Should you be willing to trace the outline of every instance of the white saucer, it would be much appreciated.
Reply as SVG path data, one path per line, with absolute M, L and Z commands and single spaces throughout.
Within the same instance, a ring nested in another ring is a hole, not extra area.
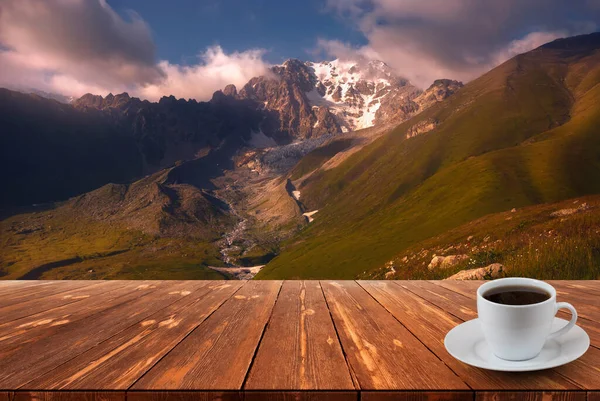
M 539 370 L 557 367 L 576 360 L 586 352 L 590 344 L 589 336 L 581 327 L 575 326 L 567 333 L 555 339 L 547 341 L 539 355 L 532 359 L 524 361 L 509 361 L 498 358 L 490 350 L 484 338 L 478 319 L 473 319 L 454 328 L 446 335 L 444 343 L 447 350 L 452 356 L 462 362 L 476 367 L 498 371 L 518 372 Z M 568 321 L 555 317 L 552 328 L 552 332 L 566 325 Z

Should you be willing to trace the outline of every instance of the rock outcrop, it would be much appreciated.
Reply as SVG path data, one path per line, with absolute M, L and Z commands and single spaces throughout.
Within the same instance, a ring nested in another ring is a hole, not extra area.
M 432 130 L 437 126 L 437 122 L 433 119 L 428 119 L 417 122 L 419 123 L 412 126 L 407 130 L 406 137 L 408 139 L 424 133 L 428 132 Z
M 458 255 L 438 256 L 434 256 L 428 266 L 428 270 L 433 270 L 437 268 L 442 269 L 447 269 L 456 265 L 464 260 L 469 259 L 469 255 L 460 254 Z
M 223 145 L 223 141 L 242 145 L 251 139 L 253 131 L 258 131 L 260 122 L 265 118 L 263 112 L 257 110 L 254 102 L 236 98 L 237 92 L 235 86 L 229 85 L 222 91 L 217 91 L 209 102 L 199 102 L 192 100 L 177 99 L 173 96 L 163 97 L 157 102 L 143 101 L 126 93 L 115 95 L 110 94 L 105 97 L 87 94 L 71 103 L 75 109 L 91 114 L 101 115 L 105 120 L 109 121 L 128 137 L 133 137 L 143 157 L 146 172 L 151 173 L 174 163 L 179 160 L 192 160 L 200 154 L 206 154 L 209 150 Z
M 497 278 L 504 277 L 506 273 L 506 268 L 502 264 L 498 263 L 494 263 L 487 266 L 473 269 L 465 270 L 459 272 L 445 279 L 448 280 L 478 280 L 493 279 Z
M 420 110 L 424 110 L 436 103 L 444 100 L 452 95 L 461 88 L 463 87 L 463 83 L 459 81 L 446 79 L 437 79 L 433 84 L 413 100 L 419 105 Z
M 236 95 L 231 88 L 223 90 L 239 98 L 254 100 L 266 113 L 266 119 L 260 128 L 282 143 L 357 130 L 392 121 L 400 123 L 451 95 L 463 85 L 459 81 L 439 80 L 426 90 L 422 91 L 414 86 L 407 80 L 395 74 L 393 70 L 383 62 L 362 60 L 355 61 L 345 60 L 334 60 L 330 62 L 314 63 L 291 59 L 278 66 L 273 66 L 269 74 L 251 79 Z
M 561 209 L 551 213 L 551 216 L 556 217 L 562 217 L 578 213 L 589 209 L 589 207 L 586 203 L 582 203 L 579 207 L 575 208 L 573 208 Z

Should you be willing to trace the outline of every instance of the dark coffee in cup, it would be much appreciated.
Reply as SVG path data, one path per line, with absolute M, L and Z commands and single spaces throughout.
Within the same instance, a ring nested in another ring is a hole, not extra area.
M 551 298 L 551 294 L 540 289 L 534 288 L 530 286 L 515 286 L 509 287 L 505 287 L 489 290 L 482 295 L 488 301 L 504 305 L 529 305 L 543 302 Z

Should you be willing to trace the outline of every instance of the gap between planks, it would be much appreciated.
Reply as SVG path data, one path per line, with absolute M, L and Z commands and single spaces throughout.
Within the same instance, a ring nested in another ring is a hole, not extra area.
M 356 279 L 356 283 L 379 305 L 385 310 L 397 321 L 414 337 L 432 354 L 442 363 L 461 381 L 471 390 L 474 389 L 469 385 L 458 375 L 456 371 L 446 364 L 446 362 L 442 359 L 426 344 L 412 331 L 399 319 L 389 310 L 376 298 L 368 291 L 361 285 L 361 281 L 357 280 Z
M 29 383 L 34 381 L 46 375 L 77 358 L 94 348 L 95 348 L 117 336 L 121 333 L 140 323 L 140 322 L 182 300 L 184 298 L 173 298 L 172 302 L 167 302 L 159 308 L 146 315 L 141 315 L 138 320 L 132 320 L 131 324 L 125 326 L 120 330 L 105 338 L 90 347 L 80 350 L 80 352 L 52 367 L 45 371 L 37 373 L 36 376 L 19 386 L 17 388 L 23 388 Z M 153 296 L 155 292 L 166 292 L 172 289 L 176 289 L 182 286 L 183 282 L 181 281 L 168 282 L 168 286 L 160 288 L 153 288 L 147 293 L 138 298 L 132 298 L 108 307 L 108 308 L 99 309 L 88 315 L 84 316 L 79 320 L 87 319 L 93 316 L 111 312 L 136 301 L 143 298 Z M 117 299 L 126 296 L 127 294 L 115 298 Z M 141 286 L 145 284 L 140 284 Z M 65 390 L 69 391 L 73 390 Z

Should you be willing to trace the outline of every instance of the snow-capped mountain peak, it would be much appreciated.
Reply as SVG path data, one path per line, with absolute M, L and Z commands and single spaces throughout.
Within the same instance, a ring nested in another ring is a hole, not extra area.
M 383 103 L 383 99 L 392 92 L 402 92 L 401 96 L 409 99 L 418 95 L 418 89 L 410 85 L 408 81 L 395 75 L 390 67 L 380 61 L 360 61 L 336 59 L 328 62 L 314 63 L 310 62 L 304 63 L 313 71 L 315 78 L 315 88 L 307 94 L 313 107 L 327 106 L 338 119 L 343 131 L 347 131 L 365 128 L 375 125 L 378 118 L 381 119 L 383 113 L 378 113 Z
M 338 59 L 324 62 L 304 62 L 291 58 L 280 65 L 273 66 L 269 75 L 252 78 L 238 93 L 230 91 L 233 96 L 254 101 L 267 111 L 267 117 L 261 125 L 264 133 L 273 136 L 278 143 L 283 143 L 351 131 L 378 125 L 392 120 L 400 122 L 405 120 L 424 109 L 417 98 L 424 92 L 405 79 L 397 75 L 393 69 L 383 62 L 379 61 Z M 435 97 L 427 96 L 427 106 L 439 100 Z

